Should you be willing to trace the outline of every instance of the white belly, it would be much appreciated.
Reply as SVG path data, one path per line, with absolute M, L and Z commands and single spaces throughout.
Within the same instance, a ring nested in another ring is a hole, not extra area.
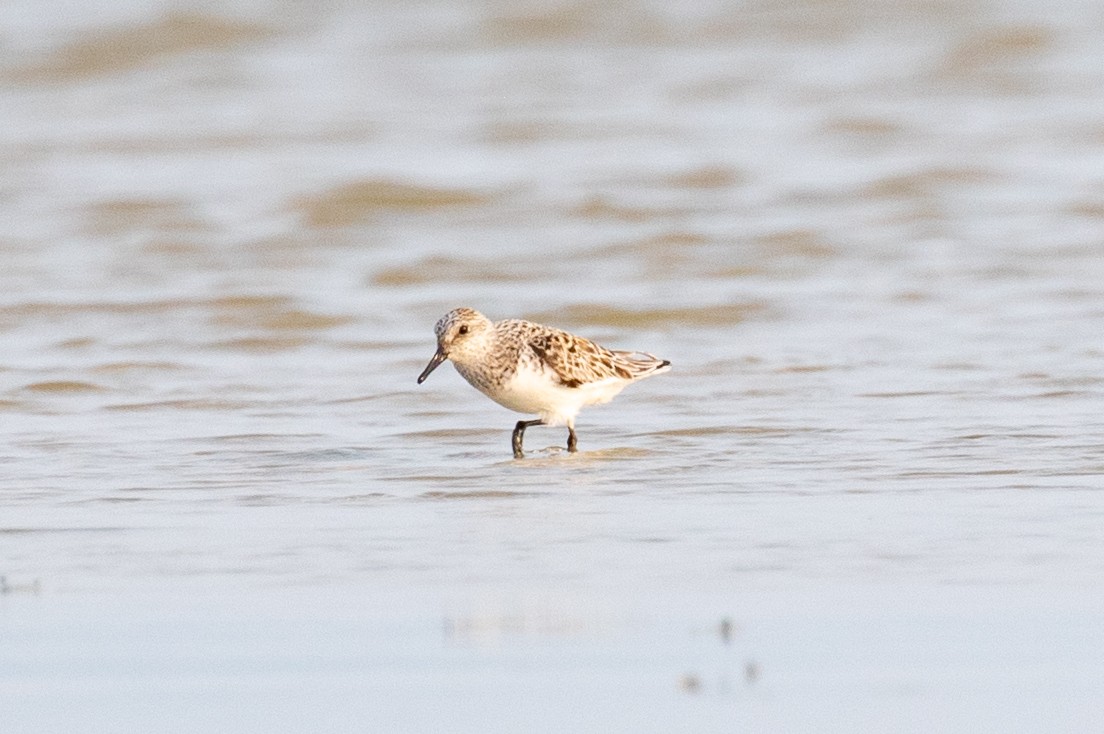
M 629 381 L 613 378 L 572 388 L 555 383 L 543 374 L 520 368 L 512 379 L 495 392 L 486 391 L 487 395 L 506 408 L 522 413 L 539 415 L 542 421 L 549 425 L 573 425 L 575 416 L 583 406 L 608 402 L 622 390 Z

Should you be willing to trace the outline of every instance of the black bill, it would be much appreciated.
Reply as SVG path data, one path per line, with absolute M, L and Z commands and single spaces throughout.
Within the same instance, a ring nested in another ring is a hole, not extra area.
M 447 353 L 439 348 L 426 367 L 417 379 L 417 383 L 421 384 L 441 363 L 447 359 Z

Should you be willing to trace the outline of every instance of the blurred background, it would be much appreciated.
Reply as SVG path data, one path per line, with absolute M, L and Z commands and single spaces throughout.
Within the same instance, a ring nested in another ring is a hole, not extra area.
M 1 726 L 12 731 L 270 731 L 278 725 L 317 731 L 615 731 L 1094 730 L 1101 719 L 1104 441 L 1104 5 L 1076 0 L 599 2 L 6 0 L 0 7 L 0 495 L 0 668 Z M 525 462 L 510 459 L 511 414 L 483 398 L 446 367 L 419 388 L 413 381 L 434 351 L 433 322 L 460 304 L 498 318 L 525 317 L 672 360 L 675 369 L 580 417 L 580 455 L 563 454 L 560 430 L 531 429 Z

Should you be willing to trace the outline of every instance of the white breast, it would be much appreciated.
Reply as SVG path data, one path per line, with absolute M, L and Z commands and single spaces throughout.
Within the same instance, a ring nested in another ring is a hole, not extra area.
M 570 388 L 553 381 L 547 373 L 523 368 L 517 371 L 512 379 L 504 384 L 499 390 L 485 393 L 501 405 L 517 412 L 539 415 L 547 425 L 572 425 L 579 410 L 584 406 L 608 402 L 630 382 L 619 378 L 608 378 L 598 382 L 585 384 L 577 388 Z

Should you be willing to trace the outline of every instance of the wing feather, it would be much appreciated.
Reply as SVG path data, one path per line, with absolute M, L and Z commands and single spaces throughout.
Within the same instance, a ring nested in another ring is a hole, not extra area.
M 609 350 L 589 340 L 556 329 L 548 329 L 541 333 L 531 335 L 528 346 L 545 367 L 555 375 L 559 383 L 570 388 L 577 388 L 586 384 L 614 378 L 629 381 L 637 379 L 667 367 L 669 363 L 646 353 Z

